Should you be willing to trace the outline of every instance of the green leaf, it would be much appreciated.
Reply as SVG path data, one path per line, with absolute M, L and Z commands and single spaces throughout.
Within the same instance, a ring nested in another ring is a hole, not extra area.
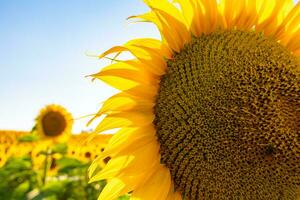
M 13 157 L 9 159 L 6 164 L 5 163 L 4 169 L 12 171 L 18 171 L 26 169 L 31 169 L 32 164 L 30 159 L 29 157 L 25 157 L 13 158 Z
M 67 144 L 63 143 L 61 143 L 54 145 L 51 149 L 53 154 L 55 153 L 66 154 L 67 152 L 68 147 Z
M 63 182 L 49 182 L 51 183 L 47 183 L 47 184 L 43 189 L 42 187 L 42 192 L 47 193 L 58 193 L 62 190 L 64 186 Z
M 36 124 L 35 126 L 33 126 L 30 132 L 31 133 L 32 133 L 36 132 L 37 128 Z
M 64 157 L 62 158 L 58 160 L 57 159 L 57 163 L 59 170 L 58 172 L 61 173 L 65 173 L 67 174 L 72 170 L 76 169 L 83 168 L 87 167 L 87 165 L 83 163 L 78 160 L 73 158 Z
M 130 199 L 130 195 L 127 194 L 127 195 L 120 196 L 117 200 L 129 200 Z
M 6 164 L 5 165 L 5 166 L 0 169 L 0 199 L 22 200 L 26 200 L 26 193 L 31 189 L 37 184 L 36 178 L 36 174 L 33 169 L 32 171 L 32 166 L 30 158 L 26 157 L 22 157 L 18 158 L 10 158 Z
M 73 167 L 81 166 L 84 164 L 82 163 L 78 160 L 74 158 L 62 157 L 64 158 L 62 158 L 58 160 L 57 161 L 58 166 L 62 168 L 70 166 L 75 166 Z
M 25 135 L 23 136 L 18 138 L 18 141 L 21 142 L 33 142 L 39 140 L 39 137 L 37 135 L 33 134 L 27 134 L 29 135 Z
M 37 153 L 40 155 L 46 155 L 44 156 L 48 155 L 48 152 L 44 150 L 41 151 Z
M 30 188 L 30 182 L 28 181 L 26 181 L 22 183 L 13 191 L 12 198 L 15 199 L 21 200 L 22 199 L 26 199 L 26 195 Z
M 63 194 L 63 193 L 65 189 L 65 182 L 63 181 L 56 181 L 54 182 L 50 182 L 45 185 L 41 190 L 40 196 L 41 195 L 45 197 L 48 196 L 58 195 L 58 196 L 62 194 Z

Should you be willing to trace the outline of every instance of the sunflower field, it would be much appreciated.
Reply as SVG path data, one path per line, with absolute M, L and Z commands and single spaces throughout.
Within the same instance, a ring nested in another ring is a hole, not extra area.
M 112 135 L 97 135 L 90 139 L 90 133 L 83 133 L 75 135 L 70 133 L 72 126 L 73 120 L 71 115 L 62 107 L 57 105 L 50 105 L 42 109 L 36 120 L 36 125 L 31 132 L 26 132 L 6 130 L 0 131 L 0 200 L 62 200 L 96 200 L 105 185 L 107 181 L 103 180 L 89 184 L 88 169 L 93 160 L 97 158 L 104 150 L 107 143 Z M 108 157 L 97 163 L 97 170 L 101 170 L 111 158 Z M 119 199 L 128 199 L 124 196 Z

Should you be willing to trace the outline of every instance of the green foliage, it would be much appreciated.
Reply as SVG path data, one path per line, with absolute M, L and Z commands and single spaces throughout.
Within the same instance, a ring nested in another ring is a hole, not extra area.
M 30 135 L 25 135 L 21 137 L 18 138 L 18 141 L 21 142 L 31 142 L 38 141 L 39 137 L 37 135 L 33 134 L 28 134 Z
M 0 197 L 4 199 L 10 200 L 19 200 L 26 199 L 26 195 L 30 190 L 34 188 L 37 183 L 37 175 L 32 169 L 32 164 L 30 159 L 26 157 L 22 157 L 24 158 L 13 158 L 9 159 L 5 166 L 1 168 L 0 169 Z
M 41 190 L 39 194 L 32 199 L 33 200 L 95 200 L 97 199 L 99 195 L 99 191 L 95 189 L 94 185 L 89 185 L 85 183 L 80 180 L 71 180 L 65 179 L 67 180 L 56 181 L 50 182 L 45 185 Z M 104 186 L 103 184 L 102 187 Z
M 89 164 L 87 164 L 83 163 L 78 160 L 73 158 L 63 157 L 57 161 L 57 164 L 59 168 L 58 173 L 63 174 L 72 174 L 76 175 L 76 174 L 81 172 L 82 170 L 84 174 L 85 170 L 86 171 Z
M 51 148 L 51 152 L 54 154 L 55 153 L 66 154 L 68 149 L 68 148 L 67 144 L 63 143 L 60 143 L 55 145 Z
M 95 182 L 97 183 L 88 184 L 87 171 L 90 163 L 84 163 L 74 158 L 64 156 L 67 149 L 67 146 L 63 144 L 59 144 L 50 149 L 50 151 L 40 153 L 50 157 L 58 154 L 62 155 L 60 159 L 56 160 L 55 173 L 50 176 L 43 177 L 45 174 L 42 169 L 34 171 L 31 159 L 29 157 L 11 158 L 8 161 L 0 170 L 0 199 L 11 200 L 96 200 L 106 183 L 105 181 Z M 128 200 L 122 197 L 118 200 Z M 47 181 L 43 182 L 44 177 Z M 45 160 L 45 164 L 49 165 Z
M 120 197 L 116 200 L 129 200 L 130 199 L 130 195 L 124 195 Z

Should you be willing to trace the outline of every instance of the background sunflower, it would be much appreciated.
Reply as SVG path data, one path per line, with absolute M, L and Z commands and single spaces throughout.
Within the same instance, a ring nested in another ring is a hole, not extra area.
M 53 104 L 47 106 L 41 110 L 37 118 L 36 119 L 36 129 L 37 133 L 41 138 L 45 139 L 49 139 L 53 141 L 60 142 L 66 142 L 71 133 L 73 123 L 73 119 L 71 115 L 66 109 L 59 105 L 55 105 Z

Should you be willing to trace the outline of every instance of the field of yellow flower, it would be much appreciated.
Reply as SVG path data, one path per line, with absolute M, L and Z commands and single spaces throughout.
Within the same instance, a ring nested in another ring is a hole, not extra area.
M 100 135 L 96 135 L 91 139 L 91 133 L 83 133 L 75 135 L 71 133 L 73 121 L 72 116 L 62 107 L 58 105 L 49 105 L 42 109 L 39 115 L 36 119 L 36 123 L 31 132 L 7 130 L 0 130 L 0 199 L 7 200 L 85 200 L 96 200 L 106 183 L 105 179 L 94 183 L 89 183 L 88 173 L 88 169 L 92 162 L 103 152 L 108 141 L 112 136 L 108 134 Z M 111 158 L 107 157 L 100 160 L 98 158 L 95 171 L 101 170 Z M 119 199 L 125 199 L 128 197 L 124 196 Z
M 108 140 L 112 136 L 108 135 L 97 136 L 90 142 L 88 142 L 88 133 L 84 133 L 77 135 L 71 135 L 69 139 L 66 143 L 55 143 L 38 139 L 34 134 L 26 132 L 12 131 L 8 131 L 1 130 L 0 135 L 0 199 L 32 199 L 36 200 L 41 199 L 55 199 L 59 200 L 70 199 L 88 199 L 93 200 L 97 198 L 102 189 L 106 181 L 101 181 L 92 184 L 88 184 L 87 170 L 91 162 L 103 151 Z M 107 162 L 109 158 L 103 161 L 103 166 Z

